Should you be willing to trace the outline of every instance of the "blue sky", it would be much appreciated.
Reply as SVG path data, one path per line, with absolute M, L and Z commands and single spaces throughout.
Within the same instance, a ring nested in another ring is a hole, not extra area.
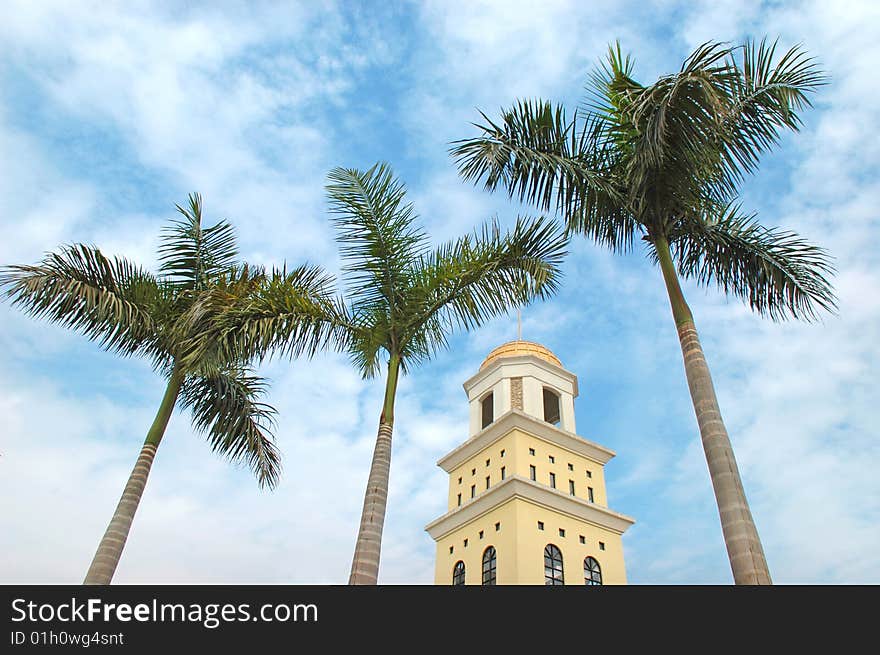
M 798 134 L 787 136 L 743 187 L 742 199 L 767 224 L 793 229 L 835 255 L 840 312 L 816 324 L 771 323 L 714 290 L 685 284 L 772 574 L 779 583 L 880 583 L 880 457 L 876 415 L 880 294 L 877 218 L 880 110 L 865 90 L 880 62 L 880 9 L 872 2 L 506 2 L 338 3 L 142 3 L 6 2 L 0 37 L 0 264 L 32 262 L 64 242 L 83 241 L 154 267 L 158 232 L 191 190 L 203 193 L 207 221 L 228 218 L 237 228 L 244 259 L 261 264 L 314 262 L 339 271 L 323 189 L 326 173 L 335 166 L 365 168 L 386 160 L 404 181 L 427 230 L 440 242 L 495 216 L 508 225 L 522 208 L 460 182 L 446 150 L 450 141 L 472 135 L 478 107 L 491 115 L 517 98 L 541 96 L 576 106 L 591 68 L 615 38 L 636 57 L 636 77 L 646 83 L 673 69 L 701 42 L 777 35 L 784 48 L 801 42 L 831 76 Z M 281 411 L 277 438 L 285 457 L 283 481 L 275 492 L 261 492 L 248 472 L 215 457 L 181 412 L 172 418 L 115 579 L 119 583 L 341 583 L 347 580 L 379 410 L 381 382 L 361 381 L 342 356 L 327 354 L 308 362 L 273 361 L 261 367 L 272 383 L 270 401 Z M 559 296 L 524 312 L 524 337 L 545 343 L 579 379 L 578 432 L 618 452 L 606 469 L 610 506 L 638 520 L 623 539 L 631 584 L 727 583 L 732 581 L 662 280 L 640 251 L 621 257 L 575 240 Z M 163 384 L 146 362 L 118 359 L 60 328 L 34 322 L 3 302 L 0 306 L 0 550 L 0 582 L 77 583 L 82 579 L 162 395 Z M 423 525 L 445 512 L 447 478 L 434 462 L 467 437 L 467 407 L 462 385 L 493 347 L 516 336 L 515 319 L 505 318 L 451 341 L 451 348 L 401 382 L 380 583 L 432 583 L 434 546 Z

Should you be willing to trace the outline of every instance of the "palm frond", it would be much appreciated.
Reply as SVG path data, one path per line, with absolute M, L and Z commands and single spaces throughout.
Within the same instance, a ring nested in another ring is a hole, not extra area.
M 259 268 L 244 265 L 216 279 L 211 287 L 201 293 L 176 326 L 182 343 L 179 361 L 189 369 L 209 367 L 231 362 L 244 362 L 277 354 L 293 357 L 312 356 L 318 351 L 332 345 L 344 349 L 349 318 L 342 303 L 333 296 L 333 278 L 318 266 L 303 265 L 294 269 L 274 269 L 268 273 Z
M 585 90 L 587 95 L 581 106 L 586 114 L 598 114 L 611 124 L 617 124 L 622 107 L 628 104 L 629 98 L 643 88 L 631 77 L 635 63 L 634 59 L 630 53 L 624 54 L 619 40 L 610 44 L 605 59 L 601 60 L 589 75 Z
M 409 267 L 427 248 L 427 235 L 415 224 L 416 216 L 412 204 L 404 204 L 406 190 L 387 164 L 378 163 L 364 172 L 354 169 L 336 168 L 329 173 L 326 189 L 330 200 L 330 210 L 337 232 L 340 254 L 347 263 L 342 270 L 351 294 L 362 304 L 387 306 L 393 322 L 400 295 Z
M 677 213 L 681 207 L 693 204 L 698 197 L 708 195 L 720 200 L 734 192 L 738 178 L 727 171 L 718 143 L 723 120 L 728 110 L 736 72 L 725 60 L 732 49 L 724 44 L 706 43 L 698 47 L 684 63 L 679 72 L 660 78 L 653 84 L 633 92 L 626 105 L 622 105 L 616 120 L 617 129 L 629 132 L 630 139 L 625 148 L 627 162 L 625 174 L 630 195 L 638 207 L 635 212 L 650 215 L 655 223 L 659 214 Z
M 77 331 L 107 350 L 126 355 L 139 353 L 156 354 L 155 336 L 164 317 L 156 312 L 160 294 L 158 283 L 152 275 L 124 258 L 106 258 L 97 247 L 75 244 L 61 248 L 60 252 L 47 254 L 39 264 L 6 266 L 0 269 L 0 286 L 13 304 L 35 318 L 47 320 Z
M 402 347 L 400 366 L 403 374 L 407 374 L 425 362 L 429 360 L 438 352 L 448 347 L 448 338 L 454 328 L 448 317 L 441 312 L 436 313 L 423 322 L 418 331 L 411 334 Z
M 827 278 L 836 271 L 826 250 L 810 244 L 793 232 L 768 228 L 759 224 L 754 215 L 741 215 L 739 205 L 729 205 L 715 216 L 699 221 L 692 221 L 682 227 L 681 233 L 670 245 L 682 277 L 695 279 L 702 284 L 715 283 L 723 292 L 742 298 L 757 313 L 779 320 L 789 317 L 811 320 L 818 318 L 820 310 L 836 312 L 836 299 Z
M 557 291 L 561 278 L 561 264 L 566 252 L 568 238 L 557 222 L 543 218 L 531 219 L 519 217 L 512 232 L 502 234 L 496 222 L 484 224 L 480 230 L 438 248 L 414 267 L 413 280 L 407 301 L 407 315 L 411 317 L 400 332 L 402 351 L 410 362 L 427 358 L 437 349 L 445 346 L 447 335 L 457 328 L 470 330 L 492 318 L 533 300 L 547 298 Z
M 704 43 L 695 50 L 684 63 L 679 73 L 662 77 L 654 84 L 641 90 L 633 100 L 627 112 L 638 129 L 641 143 L 636 147 L 637 158 L 643 158 L 647 167 L 666 164 L 674 157 L 686 155 L 688 161 L 700 162 L 707 143 L 713 142 L 722 115 L 726 109 L 730 86 L 736 72 L 725 64 L 730 48 L 718 43 Z
M 575 229 L 599 236 L 613 249 L 627 249 L 631 243 L 631 234 L 608 232 L 608 214 L 616 212 L 624 200 L 614 182 L 614 153 L 607 142 L 607 127 L 600 116 L 579 122 L 577 112 L 571 121 L 567 119 L 564 109 L 547 101 L 517 101 L 511 109 L 503 112 L 500 123 L 494 122 L 482 112 L 486 125 L 474 124 L 483 133 L 476 137 L 453 142 L 450 152 L 456 161 L 459 174 L 465 181 L 483 181 L 485 189 L 493 191 L 501 184 L 512 198 L 531 203 L 543 211 L 556 210 Z
M 624 55 L 619 40 L 614 45 L 610 45 L 605 59 L 590 73 L 586 87 L 587 96 L 581 104 L 583 114 L 590 120 L 601 121 L 607 139 L 612 145 L 617 159 L 625 162 L 631 160 L 635 141 L 640 136 L 633 121 L 631 108 L 635 99 L 645 88 L 631 77 L 635 61 L 629 53 Z
M 384 363 L 382 353 L 388 354 L 397 344 L 392 342 L 395 332 L 391 327 L 389 314 L 381 307 L 373 306 L 360 308 L 353 313 L 350 319 L 350 326 L 347 330 L 347 348 L 352 365 L 356 368 L 364 379 L 371 379 L 380 373 Z M 407 371 L 406 362 L 401 362 L 404 373 Z
M 221 274 L 227 269 L 234 266 L 238 254 L 234 229 L 228 221 L 221 221 L 210 227 L 202 227 L 202 200 L 200 194 L 189 194 L 189 207 L 175 206 L 183 218 L 172 221 L 170 226 L 163 229 L 159 250 L 160 272 L 182 288 L 190 290 L 200 290 L 207 286 L 210 279 Z
M 774 64 L 777 42 L 769 43 L 763 38 L 757 45 L 752 39 L 729 55 L 729 66 L 737 72 L 732 89 L 732 102 L 724 121 L 723 144 L 726 165 L 729 169 L 749 173 L 756 169 L 759 155 L 778 143 L 781 128 L 798 131 L 802 123 L 798 112 L 811 106 L 808 94 L 827 82 L 827 78 L 818 68 L 816 61 L 808 56 L 800 46 L 791 47 Z M 735 55 L 741 51 L 741 64 Z
M 274 488 L 280 479 L 281 459 L 272 435 L 275 423 L 275 409 L 259 400 L 266 390 L 266 382 L 243 368 L 229 368 L 211 375 L 187 377 L 182 387 L 180 396 L 182 405 L 191 409 L 194 428 L 206 435 L 213 450 L 234 462 L 246 464 L 256 476 L 260 486 Z

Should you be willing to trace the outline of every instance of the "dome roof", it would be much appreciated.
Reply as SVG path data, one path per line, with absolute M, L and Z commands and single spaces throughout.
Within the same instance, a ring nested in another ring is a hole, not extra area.
M 551 363 L 562 368 L 562 362 L 547 348 L 539 343 L 529 341 L 517 340 L 505 343 L 492 350 L 480 366 L 481 371 L 498 359 L 526 355 L 532 355 Z

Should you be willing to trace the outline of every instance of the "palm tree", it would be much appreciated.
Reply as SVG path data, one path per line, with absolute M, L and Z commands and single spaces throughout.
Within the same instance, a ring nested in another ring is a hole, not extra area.
M 502 185 L 511 197 L 563 214 L 569 231 L 580 233 L 615 252 L 626 253 L 640 235 L 653 262 L 660 264 L 681 346 L 685 369 L 716 499 L 734 579 L 737 584 L 771 584 L 770 574 L 746 498 L 691 311 L 680 289 L 679 276 L 707 286 L 714 282 L 723 292 L 742 298 L 756 312 L 776 320 L 788 317 L 816 319 L 820 310 L 835 311 L 835 297 L 826 278 L 834 271 L 827 253 L 791 232 L 762 226 L 754 214 L 745 214 L 735 202 L 737 189 L 746 174 L 756 170 L 759 156 L 777 143 L 782 129 L 799 130 L 799 111 L 811 105 L 807 95 L 825 82 L 823 75 L 799 47 L 791 48 L 776 61 L 776 45 L 763 42 L 734 47 L 709 42 L 696 49 L 677 72 L 644 87 L 631 77 L 633 61 L 612 46 L 606 61 L 590 78 L 588 103 L 569 120 L 563 107 L 541 100 L 518 102 L 495 123 L 486 117 L 479 136 L 454 143 L 451 151 L 465 180 L 482 181 L 489 191 Z
M 159 253 L 161 275 L 157 277 L 123 258 L 107 258 L 98 248 L 76 243 L 48 255 L 37 265 L 7 266 L 0 275 L 0 286 L 10 300 L 31 315 L 79 331 L 106 349 L 125 356 L 146 355 L 167 381 L 165 393 L 112 518 L 85 577 L 84 584 L 109 584 L 117 567 L 159 445 L 177 402 L 191 411 L 194 428 L 205 434 L 214 451 L 251 468 L 262 487 L 274 488 L 280 474 L 280 456 L 271 434 L 275 410 L 259 400 L 266 390 L 264 381 L 253 374 L 236 343 L 242 335 L 249 335 L 247 343 L 284 344 L 294 354 L 314 350 L 331 336 L 332 322 L 321 314 L 327 302 L 329 278 L 314 267 L 269 272 L 236 263 L 237 252 L 233 227 L 225 221 L 203 228 L 201 196 L 192 194 L 187 208 L 176 206 L 183 218 L 174 222 L 163 232 Z M 253 317 L 269 306 L 274 317 L 267 327 Z M 230 316 L 245 317 L 236 323 Z M 279 307 L 289 307 L 286 316 Z
M 430 359 L 437 350 L 446 346 L 448 337 L 456 328 L 471 329 L 532 299 L 549 297 L 556 291 L 560 277 L 559 267 L 568 242 L 555 222 L 520 218 L 511 232 L 502 235 L 496 223 L 484 225 L 481 230 L 431 250 L 425 233 L 419 228 L 412 204 L 405 204 L 405 189 L 386 164 L 377 164 L 365 172 L 337 167 L 329 174 L 328 195 L 344 265 L 349 322 L 345 343 L 353 362 L 365 379 L 375 377 L 385 367 L 385 391 L 350 577 L 349 584 L 373 584 L 377 582 L 389 478 L 395 398 L 399 376 Z

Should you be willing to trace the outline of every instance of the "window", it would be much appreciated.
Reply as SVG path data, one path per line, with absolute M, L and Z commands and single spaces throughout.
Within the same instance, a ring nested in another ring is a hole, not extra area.
M 570 462 L 567 466 L 569 471 L 573 471 L 574 469 L 573 465 Z
M 500 457 L 502 457 L 502 459 L 505 455 L 505 451 L 503 448 L 500 452 Z
M 482 540 L 484 536 L 484 531 L 480 530 L 478 534 L 479 534 L 479 539 L 481 539 Z
M 544 524 L 542 521 L 538 521 L 537 524 L 538 529 L 543 531 L 544 529 Z
M 605 546 L 604 542 L 598 542 L 599 544 L 599 549 L 604 551 L 605 550 Z
M 505 467 L 501 467 L 500 473 L 501 477 L 502 480 L 506 479 L 506 469 Z
M 490 487 L 490 476 L 486 476 L 485 480 L 486 484 L 486 489 L 489 489 Z
M 536 481 L 536 468 L 534 465 L 530 465 L 529 470 L 530 468 L 530 478 L 532 481 Z
M 555 459 L 554 456 L 550 455 L 549 457 L 549 461 L 551 464 L 555 463 Z
M 579 540 L 580 544 L 584 544 L 586 543 L 585 536 L 581 535 L 579 535 Z
M 550 485 L 552 488 L 556 488 L 556 482 L 555 473 L 551 473 L 549 474 L 550 478 Z
M 550 586 L 555 586 L 564 585 L 563 562 L 562 554 L 558 547 L 552 544 L 548 544 L 544 550 L 545 585 Z
M 558 531 L 560 537 L 565 537 L 565 529 L 561 528 L 559 528 Z
M 458 484 L 461 484 L 462 482 L 462 477 L 459 477 L 458 480 Z
M 594 502 L 594 491 L 592 487 L 588 487 L 588 498 L 590 502 Z
M 461 506 L 462 499 L 461 497 L 461 493 L 458 493 L 457 496 L 457 505 L 460 506 Z
M 496 522 L 498 523 L 495 523 L 495 531 L 500 531 L 501 527 L 501 523 L 500 522 Z
M 475 485 L 471 485 L 471 498 L 474 498 L 475 496 L 475 489 L 476 489 Z
M 488 467 L 490 466 L 490 459 L 487 459 L 485 464 L 487 468 Z
M 465 566 L 463 561 L 458 561 L 454 567 L 453 576 L 453 580 L 452 584 L 456 586 L 465 584 Z
M 592 476 L 592 475 L 591 471 L 587 470 L 586 473 L 587 478 L 591 478 Z
M 476 474 L 475 473 L 476 469 L 474 467 L 472 470 L 472 476 Z
M 560 422 L 560 406 L 559 397 L 556 393 L 545 387 L 544 386 L 543 393 L 544 415 L 544 420 L 547 422 L 558 426 Z
M 576 495 L 575 490 L 575 484 L 573 480 L 569 480 L 569 489 L 570 495 L 574 496 Z
M 589 586 L 602 585 L 602 577 L 600 565 L 597 560 L 589 556 L 584 559 L 584 571 L 585 585 Z
M 454 548 L 455 547 L 451 546 L 449 548 L 449 553 L 452 554 L 454 550 Z
M 481 428 L 485 428 L 494 421 L 494 400 L 493 393 L 490 392 L 487 396 L 485 396 L 481 402 L 482 420 Z
M 529 448 L 529 455 L 534 456 L 535 454 L 535 449 L 533 448 Z
M 468 539 L 465 538 L 463 541 L 463 547 L 465 547 L 465 549 L 468 545 Z
M 482 585 L 496 585 L 496 550 L 492 545 L 486 548 L 483 554 L 482 563 Z

